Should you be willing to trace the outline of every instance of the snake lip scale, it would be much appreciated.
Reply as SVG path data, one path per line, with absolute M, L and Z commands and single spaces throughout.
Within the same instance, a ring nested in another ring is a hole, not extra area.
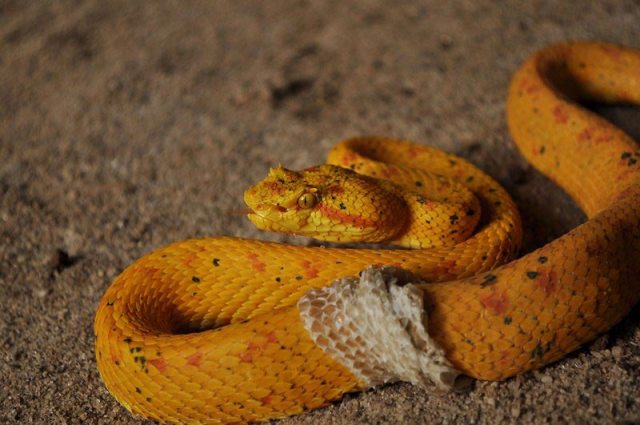
M 278 167 L 245 194 L 247 217 L 260 228 L 308 235 L 328 241 L 387 242 L 413 250 L 301 247 L 240 238 L 218 237 L 182 241 L 157 249 L 132 263 L 113 281 L 100 302 L 94 322 L 97 367 L 108 390 L 129 412 L 165 423 L 246 423 L 286 417 L 323 406 L 345 394 L 400 379 L 424 386 L 451 387 L 457 372 L 481 380 L 502 380 L 554 362 L 618 323 L 640 299 L 640 150 L 634 140 L 611 123 L 578 105 L 582 101 L 640 103 L 640 51 L 597 41 L 552 44 L 531 55 L 511 78 L 506 107 L 508 128 L 522 156 L 575 199 L 588 217 L 587 222 L 540 248 L 517 259 L 523 234 L 516 204 L 492 178 L 463 159 L 420 144 L 377 137 L 354 138 L 340 142 L 330 152 L 326 164 L 297 172 Z

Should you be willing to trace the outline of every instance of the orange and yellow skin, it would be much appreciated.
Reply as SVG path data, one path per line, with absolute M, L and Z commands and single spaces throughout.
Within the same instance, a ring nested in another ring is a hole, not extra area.
M 634 140 L 601 118 L 581 108 L 570 99 L 640 103 L 640 52 L 603 43 L 573 43 L 550 46 L 533 55 L 512 78 L 507 105 L 509 128 L 521 153 L 535 166 L 565 189 L 587 213 L 588 221 L 562 237 L 521 258 L 493 268 L 513 258 L 520 245 L 520 221 L 512 201 L 492 179 L 458 158 L 411 143 L 380 139 L 356 139 L 339 144 L 330 154 L 329 162 L 379 177 L 395 173 L 395 167 L 422 167 L 427 159 L 429 170 L 464 184 L 479 198 L 483 208 L 479 227 L 469 239 L 454 245 L 412 250 L 379 250 L 308 248 L 233 238 L 213 238 L 179 242 L 153 252 L 133 263 L 113 282 L 100 303 L 95 322 L 97 364 L 108 390 L 131 412 L 161 421 L 203 423 L 258 421 L 287 416 L 321 406 L 363 386 L 354 376 L 314 345 L 301 323 L 295 303 L 308 288 L 327 285 L 337 278 L 355 273 L 372 264 L 390 264 L 405 268 L 434 283 L 421 285 L 429 316 L 429 333 L 444 347 L 448 359 L 461 371 L 478 379 L 498 380 L 537 368 L 567 354 L 618 322 L 640 299 L 640 153 Z M 342 225 L 360 224 L 368 217 L 354 218 L 356 211 L 325 210 Z

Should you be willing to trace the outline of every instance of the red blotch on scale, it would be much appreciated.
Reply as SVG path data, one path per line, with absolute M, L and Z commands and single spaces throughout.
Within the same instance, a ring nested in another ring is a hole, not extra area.
M 452 270 L 454 270 L 457 264 L 455 260 L 448 260 L 442 262 L 437 266 L 433 269 L 434 274 L 442 276 L 445 276 L 450 274 Z
M 522 79 L 519 84 L 519 88 L 525 92 L 530 95 L 540 91 L 543 87 L 539 84 L 534 82 L 529 81 L 527 78 L 522 78 Z
M 491 293 L 485 295 L 480 298 L 480 302 L 494 315 L 500 315 L 504 314 L 508 307 L 509 303 L 508 296 L 504 293 L 491 292 Z
M 197 257 L 195 253 L 191 252 L 185 256 L 183 260 L 183 264 L 188 267 L 192 267 L 192 263 L 197 260 Z
M 271 394 L 262 398 L 261 401 L 262 404 L 265 405 L 271 404 L 272 400 L 272 396 Z
M 636 171 L 628 166 L 626 162 L 622 163 L 626 168 L 621 172 L 617 175 L 616 180 L 620 182 L 621 181 L 625 180 L 630 176 L 634 176 L 636 173 Z
M 359 228 L 374 227 L 376 222 L 356 215 L 351 215 L 347 213 L 331 207 L 325 204 L 321 204 L 318 209 L 319 212 L 329 218 L 345 224 L 349 224 Z
M 613 135 L 609 133 L 603 133 L 596 138 L 595 141 L 596 144 L 608 143 L 612 141 L 613 139 Z
M 319 269 L 308 260 L 304 260 L 302 264 L 303 270 L 304 268 L 304 273 L 307 278 L 313 278 L 317 277 L 319 273 Z
M 421 152 L 422 151 L 418 148 L 414 146 L 410 146 L 408 149 L 408 153 L 410 158 L 414 158 L 420 154 Z
M 601 48 L 607 56 L 615 62 L 617 62 L 621 61 L 622 57 L 621 51 L 618 49 L 614 47 L 606 45 L 602 45 Z
M 593 129 L 591 128 L 587 128 L 582 131 L 582 132 L 578 134 L 578 141 L 582 142 L 590 140 L 593 138 Z
M 265 342 L 259 342 L 249 341 L 247 344 L 247 350 L 250 351 L 256 351 L 261 350 L 268 344 Z
M 556 287 L 557 279 L 557 274 L 554 270 L 550 269 L 542 269 L 538 271 L 538 275 L 536 279 L 536 285 L 544 290 L 545 294 L 548 295 L 555 291 Z
M 278 341 L 278 340 L 277 336 L 276 336 L 274 331 L 271 331 L 266 335 L 267 339 L 268 342 L 273 343 L 279 342 Z
M 198 353 L 193 354 L 188 357 L 187 358 L 187 364 L 195 367 L 199 367 L 201 365 L 202 361 L 202 353 L 196 352 Z
M 248 253 L 247 258 L 251 264 L 251 266 L 255 271 L 260 272 L 264 272 L 266 269 L 266 264 L 260 260 L 257 254 L 255 253 Z
M 350 153 L 346 153 L 342 158 L 342 164 L 344 165 L 348 165 L 356 161 L 357 157 L 357 155 L 353 153 L 349 152 Z
M 285 188 L 281 183 L 277 182 L 268 182 L 264 183 L 265 188 L 272 194 L 276 195 L 284 193 L 286 189 Z
M 605 248 L 602 244 L 603 243 L 596 242 L 592 242 L 586 245 L 586 251 L 589 256 L 599 256 L 604 252 Z
M 498 364 L 503 365 L 503 366 L 508 364 L 511 362 L 511 358 L 509 355 L 509 351 L 507 350 L 502 350 L 500 353 L 500 357 L 498 360 Z
M 339 195 L 343 194 L 345 190 L 344 187 L 340 186 L 331 186 L 325 190 L 325 193 L 328 195 Z
M 569 121 L 569 116 L 565 110 L 561 105 L 557 105 L 554 109 L 553 112 L 554 118 L 556 122 L 561 124 L 565 124 Z
M 399 171 L 396 167 L 392 166 L 386 166 L 382 171 L 382 175 L 386 178 L 391 178 L 399 173 Z
M 250 352 L 243 352 L 239 354 L 240 359 L 242 362 L 249 363 L 253 362 L 253 354 Z
M 620 200 L 624 199 L 632 193 L 632 189 L 633 188 L 629 187 L 620 192 L 617 196 L 617 199 Z
M 150 359 L 149 361 L 160 373 L 164 373 L 166 371 L 168 367 L 164 359 L 162 358 L 157 358 L 155 359 Z

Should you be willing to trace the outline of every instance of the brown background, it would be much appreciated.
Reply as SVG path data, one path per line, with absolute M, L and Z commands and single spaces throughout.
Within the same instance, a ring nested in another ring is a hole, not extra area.
M 504 119 L 504 99 L 510 76 L 526 56 L 549 42 L 577 39 L 598 39 L 640 47 L 640 1 L 458 1 L 445 2 L 343 1 L 195 2 L 171 1 L 0 1 L 0 322 L 0 423 L 141 423 L 116 403 L 101 384 L 94 362 L 92 320 L 97 303 L 112 279 L 139 255 L 173 241 L 204 235 L 231 235 L 287 241 L 281 236 L 259 234 L 244 218 L 228 214 L 229 210 L 242 207 L 241 192 L 279 162 L 294 169 L 320 163 L 331 144 L 347 136 L 370 134 L 402 137 L 428 143 L 471 159 L 505 184 L 522 209 L 527 227 L 527 249 L 538 246 L 584 220 L 574 204 L 558 189 L 524 163 L 509 140 Z M 638 306 L 626 320 L 594 343 L 543 370 L 500 383 L 479 383 L 467 394 L 432 395 L 404 383 L 350 396 L 332 406 L 282 423 L 581 422 L 640 421 L 640 315 Z M 639 138 L 640 116 L 636 108 L 606 108 L 605 114 Z

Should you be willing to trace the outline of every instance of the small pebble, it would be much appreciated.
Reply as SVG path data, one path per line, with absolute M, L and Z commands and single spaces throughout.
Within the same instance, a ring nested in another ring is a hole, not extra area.
M 553 382 L 553 378 L 551 376 L 547 375 L 544 375 L 540 377 L 540 381 L 543 383 L 547 384 L 551 384 Z
M 517 418 L 520 416 L 521 412 L 521 407 L 519 406 L 515 406 L 510 409 L 510 412 L 512 416 L 512 417 Z
M 619 360 L 623 355 L 623 351 L 621 347 L 617 346 L 616 346 L 611 349 L 611 353 L 613 357 L 617 360 Z

